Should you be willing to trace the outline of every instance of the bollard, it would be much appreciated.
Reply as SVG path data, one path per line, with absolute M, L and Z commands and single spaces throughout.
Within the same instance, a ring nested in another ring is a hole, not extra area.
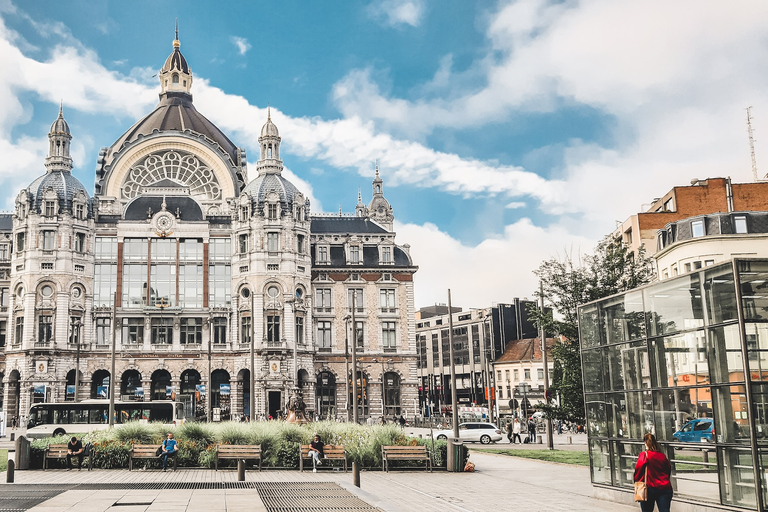
M 9 483 L 13 483 L 14 481 L 14 472 L 15 464 L 14 460 L 10 459 L 7 462 L 7 473 L 6 482 Z
M 572 444 L 572 437 L 570 436 L 568 436 L 568 443 L 571 444 Z
M 245 460 L 241 459 L 237 461 L 237 469 L 238 481 L 242 482 L 243 481 L 245 480 Z
M 15 441 L 15 432 L 12 432 L 10 435 L 10 441 L 13 442 Z
M 353 485 L 354 485 L 359 488 L 360 486 L 360 472 L 359 463 L 357 462 L 353 462 L 352 464 L 353 480 Z

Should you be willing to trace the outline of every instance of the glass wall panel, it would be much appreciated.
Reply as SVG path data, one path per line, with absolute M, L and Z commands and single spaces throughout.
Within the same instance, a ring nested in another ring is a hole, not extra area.
M 597 304 L 590 304 L 579 309 L 579 319 L 580 341 L 583 348 L 593 347 L 601 344 L 598 308 Z
M 757 506 L 756 499 L 756 490 L 754 480 L 753 460 L 750 448 L 718 447 L 718 453 L 721 500 L 723 504 L 754 508 Z
M 758 451 L 759 463 L 759 473 L 761 480 L 760 484 L 763 496 L 763 502 L 768 504 L 768 449 L 762 448 Z
M 645 326 L 642 296 L 641 292 L 630 292 L 625 295 L 609 298 L 599 304 L 600 312 L 601 339 L 607 344 L 616 343 L 642 338 L 645 334 Z
M 756 382 L 751 385 L 752 391 L 752 407 L 755 420 L 755 428 L 758 445 L 768 445 L 768 383 L 764 382 Z
M 653 405 L 650 391 L 642 392 L 611 393 L 607 395 L 608 419 L 608 437 L 625 438 L 642 439 L 645 433 L 653 431 Z
M 634 472 L 637 459 L 639 454 L 644 448 L 643 442 L 634 442 L 612 441 L 613 464 L 614 472 L 613 477 L 614 485 L 621 487 L 630 488 L 634 488 Z
M 600 392 L 606 390 L 605 377 L 605 371 L 604 366 L 607 366 L 608 361 L 605 355 L 607 352 L 605 348 L 597 348 L 595 349 L 585 350 L 582 354 L 582 360 L 585 392 L 589 393 L 594 392 Z
M 717 458 L 713 447 L 701 448 L 697 447 L 672 449 L 671 447 L 663 447 L 672 465 L 671 481 L 677 496 L 691 498 L 699 501 L 720 502 L 720 494 L 719 490 Z
M 715 418 L 715 438 L 718 443 L 749 443 L 749 419 L 748 415 L 749 407 L 746 397 L 745 385 L 732 386 L 712 387 Z
M 691 274 L 674 279 L 667 280 L 643 290 L 650 336 L 664 335 L 676 332 L 703 327 L 704 319 L 700 288 L 700 278 L 698 274 Z
M 699 330 L 662 338 L 651 339 L 651 346 L 653 365 L 654 387 L 682 387 L 706 384 L 710 383 L 706 354 L 705 330 Z
M 640 341 L 607 347 L 607 367 L 606 383 L 611 390 L 640 389 L 650 387 L 650 378 L 648 360 L 647 346 L 645 341 Z
M 739 277 L 741 285 L 742 302 L 745 320 L 768 320 L 768 262 L 764 261 L 739 261 Z
M 592 483 L 612 485 L 611 471 L 609 442 L 605 440 L 590 439 L 589 444 L 590 455 L 592 475 Z
M 713 383 L 744 382 L 743 369 L 743 359 L 738 324 L 733 324 L 728 326 L 713 328 L 708 331 L 708 356 L 710 376 Z
M 729 321 L 738 319 L 737 304 L 735 290 L 735 285 L 732 266 L 729 265 L 725 266 L 720 266 L 704 272 L 703 287 L 709 325 L 719 324 Z
M 606 437 L 608 434 L 607 424 L 608 418 L 608 408 L 606 407 L 605 394 L 601 393 L 591 394 L 586 396 L 586 402 L 585 406 L 588 426 L 588 431 L 590 436 L 601 437 Z
M 699 425 L 695 420 L 712 417 L 714 411 L 707 405 L 712 403 L 711 388 L 705 387 L 695 387 L 653 391 L 655 423 L 655 434 L 658 440 L 677 442 L 701 442 L 702 437 L 712 438 L 713 422 L 702 422 L 697 428 L 701 428 L 706 425 L 709 429 L 706 434 L 697 432 L 693 434 L 694 424 Z
M 756 381 L 768 381 L 768 324 L 764 323 L 745 323 L 745 337 L 748 354 L 749 367 L 751 380 Z

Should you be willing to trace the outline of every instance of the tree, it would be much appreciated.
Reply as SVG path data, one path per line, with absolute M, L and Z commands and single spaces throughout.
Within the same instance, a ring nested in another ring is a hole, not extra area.
M 650 262 L 641 246 L 636 257 L 618 237 L 610 235 L 600 242 L 592 255 L 584 256 L 579 262 L 575 262 L 569 253 L 562 259 L 553 258 L 543 262 L 535 272 L 543 286 L 545 307 L 550 307 L 559 315 L 556 319 L 552 313 L 544 314 L 532 304 L 528 311 L 530 317 L 550 335 L 560 335 L 564 338 L 552 348 L 553 367 L 551 391 L 560 397 L 560 405 L 548 404 L 543 408 L 550 418 L 579 422 L 583 422 L 585 417 L 578 325 L 578 306 L 611 295 L 632 289 L 649 282 L 653 277 Z

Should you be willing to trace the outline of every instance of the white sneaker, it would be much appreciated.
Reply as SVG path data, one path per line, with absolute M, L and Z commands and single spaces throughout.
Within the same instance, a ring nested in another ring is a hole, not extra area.
M 315 468 L 313 468 L 313 473 L 316 473 L 317 471 L 317 469 Z

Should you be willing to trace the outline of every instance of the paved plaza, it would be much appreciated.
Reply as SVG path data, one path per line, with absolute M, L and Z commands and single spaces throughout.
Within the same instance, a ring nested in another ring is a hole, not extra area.
M 511 510 L 523 510 L 530 512 L 560 510 L 611 512 L 634 511 L 636 507 L 593 499 L 587 468 L 473 452 L 470 458 L 478 467 L 475 473 L 427 472 L 423 471 L 361 472 L 361 488 L 353 487 L 352 473 L 322 470 L 317 473 L 279 470 L 247 471 L 245 483 L 238 483 L 236 470 L 180 469 L 176 472 L 111 470 L 75 471 L 55 470 L 16 471 L 14 484 L 0 484 L 0 509 L 31 510 L 37 512 L 141 512 L 145 511 L 200 512 L 298 510 L 297 503 L 303 504 L 301 510 L 327 510 L 330 497 L 337 501 L 334 510 L 421 511 L 425 512 Z M 30 508 L 23 504 L 25 497 L 49 498 Z M 297 508 L 278 508 L 289 501 Z

